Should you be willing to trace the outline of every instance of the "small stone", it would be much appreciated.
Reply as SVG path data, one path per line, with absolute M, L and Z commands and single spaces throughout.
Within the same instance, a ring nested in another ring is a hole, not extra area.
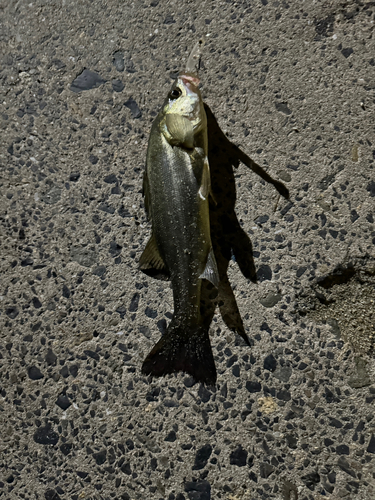
M 131 112 L 133 118 L 139 118 L 143 115 L 142 114 L 135 100 L 131 98 L 129 98 L 124 104 Z
M 338 466 L 345 472 L 355 478 L 357 477 L 356 474 L 351 468 L 348 461 L 343 457 L 340 457 L 338 460 Z
M 47 365 L 52 366 L 50 365 L 55 365 L 57 360 L 57 357 L 50 348 L 49 348 L 45 357 L 45 362 L 46 360 Z
M 283 366 L 282 368 L 280 365 L 274 373 L 274 376 L 278 379 L 283 382 L 288 382 L 292 374 L 292 368 L 289 366 Z
M 373 433 L 372 435 L 369 444 L 366 451 L 368 452 L 366 453 L 375 453 L 375 436 Z
M 115 92 L 122 92 L 122 91 L 124 88 L 125 87 L 122 81 L 118 79 L 114 80 L 112 80 L 112 87 Z
M 73 81 L 70 87 L 70 91 L 77 93 L 99 87 L 101 85 L 106 82 L 98 73 L 89 70 L 85 68 L 82 73 Z
M 371 197 L 375 197 L 375 181 L 370 181 L 366 188 L 366 189 Z
M 276 396 L 277 398 L 283 401 L 288 401 L 291 399 L 291 395 L 289 391 L 285 389 L 281 390 L 276 394 Z
M 57 400 L 56 403 L 57 407 L 58 406 L 63 410 L 65 410 L 70 407 L 72 403 L 70 402 L 69 398 L 65 395 L 60 395 Z
M 288 107 L 287 103 L 277 103 L 279 102 L 275 103 L 275 107 L 277 111 L 284 113 L 282 114 L 291 115 L 292 113 L 292 112 Z
M 102 277 L 106 272 L 106 266 L 102 265 L 97 267 L 92 271 L 92 274 L 98 276 L 98 277 Z
M 40 369 L 35 366 L 31 366 L 28 370 L 28 375 L 31 380 L 38 380 L 43 378 L 45 376 L 41 373 Z
M 306 266 L 303 266 L 299 268 L 296 273 L 298 279 L 300 277 L 306 272 L 307 268 Z
M 12 306 L 8 308 L 7 308 L 5 312 L 10 319 L 14 319 L 18 316 L 19 312 L 17 308 L 18 307 Z
M 157 311 L 152 309 L 147 306 L 145 310 L 145 315 L 150 318 L 155 319 L 157 316 Z
M 61 498 L 56 491 L 52 489 L 48 489 L 44 494 L 45 500 L 60 500 Z
M 350 48 L 345 48 L 341 50 L 341 53 L 345 56 L 343 57 L 347 58 L 353 53 L 353 49 L 349 47 Z
M 59 437 L 57 433 L 53 431 L 50 424 L 48 424 L 44 427 L 39 427 L 34 434 L 33 438 L 34 440 L 37 444 L 50 445 L 56 445 L 59 439 Z
M 231 465 L 235 465 L 239 467 L 245 466 L 246 464 L 248 452 L 247 451 L 243 449 L 241 445 L 237 445 L 239 446 L 230 454 L 230 463 Z
M 263 364 L 265 369 L 270 371 L 273 372 L 276 370 L 277 362 L 273 354 L 269 354 L 265 359 Z
M 47 193 L 42 194 L 40 198 L 44 203 L 49 204 L 55 204 L 60 200 L 62 191 L 60 187 L 55 186 L 46 192 Z
M 103 179 L 105 183 L 111 184 L 115 184 L 118 183 L 118 180 L 115 174 L 111 174 L 109 175 L 108 175 Z
M 117 244 L 115 241 L 113 241 L 110 243 L 110 247 L 109 252 L 112 256 L 112 257 L 116 257 L 120 254 L 122 250 L 122 246 Z
M 260 216 L 255 219 L 255 223 L 260 225 L 265 223 L 269 220 L 269 216 L 265 215 L 261 215 L 263 216 Z
M 336 453 L 339 455 L 349 455 L 349 451 L 350 451 L 348 446 L 346 445 L 340 445 L 336 447 Z
M 77 173 L 71 173 L 69 177 L 69 180 L 72 182 L 76 182 L 78 181 L 80 177 L 80 173 L 76 172 Z
M 211 487 L 209 482 L 205 480 L 197 480 L 199 481 L 186 482 L 184 486 L 185 490 L 188 494 L 189 500 L 211 500 Z
M 272 465 L 263 462 L 263 463 L 260 464 L 260 476 L 263 478 L 268 478 L 272 473 L 275 469 Z
M 107 456 L 107 452 L 104 448 L 102 451 L 101 449 L 98 453 L 94 453 L 93 455 L 96 461 L 97 465 L 101 465 L 105 463 L 106 461 Z
M 77 247 L 73 247 L 70 252 L 71 259 L 76 262 L 85 267 L 91 267 L 97 260 L 97 255 L 95 251 L 95 250 L 85 248 Z
M 131 300 L 131 302 L 129 308 L 129 312 L 135 312 L 138 310 L 138 306 L 140 295 L 137 291 L 133 296 Z
M 207 462 L 211 455 L 212 451 L 212 447 L 210 444 L 206 444 L 197 451 L 193 468 L 193 470 L 200 470 L 204 468 L 206 466 Z
M 113 55 L 113 63 L 117 71 L 122 72 L 124 71 L 125 66 L 124 57 L 124 53 L 120 51 L 116 51 Z
M 175 442 L 177 438 L 176 433 L 175 431 L 170 431 L 166 437 L 165 437 L 164 441 L 169 442 Z
M 259 382 L 255 381 L 247 381 L 246 384 L 246 389 L 251 393 L 261 392 L 261 385 Z
M 257 274 L 257 278 L 259 282 L 261 282 L 272 279 L 272 272 L 271 268 L 267 265 L 261 265 L 258 269 Z
M 302 480 L 311 491 L 313 491 L 314 490 L 316 485 L 320 482 L 320 476 L 317 472 L 313 472 L 301 477 Z
M 269 292 L 264 298 L 260 299 L 260 303 L 265 307 L 269 308 L 273 307 L 281 300 L 282 296 L 280 293 L 277 293 Z

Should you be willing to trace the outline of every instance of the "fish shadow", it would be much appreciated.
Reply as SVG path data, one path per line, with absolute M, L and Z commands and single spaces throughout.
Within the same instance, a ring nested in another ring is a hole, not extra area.
M 250 238 L 242 228 L 235 213 L 236 193 L 234 170 L 242 163 L 267 182 L 273 185 L 284 198 L 289 199 L 289 192 L 285 185 L 270 176 L 238 147 L 229 140 L 220 128 L 214 115 L 208 105 L 204 104 L 207 117 L 208 141 L 208 159 L 210 167 L 212 198 L 210 202 L 210 217 L 211 239 L 219 273 L 220 283 L 217 290 L 209 281 L 202 280 L 201 299 L 201 316 L 204 323 L 208 328 L 212 321 L 216 307 L 219 307 L 223 320 L 229 329 L 236 332 L 250 345 L 232 288 L 229 281 L 227 273 L 229 262 L 232 258 L 237 263 L 244 277 L 257 284 L 257 275 L 254 261 L 252 244 Z

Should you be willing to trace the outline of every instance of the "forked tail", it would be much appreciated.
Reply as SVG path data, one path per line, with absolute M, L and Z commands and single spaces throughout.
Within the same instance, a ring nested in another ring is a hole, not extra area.
M 208 329 L 201 325 L 197 325 L 193 327 L 187 328 L 182 325 L 178 325 L 172 321 L 165 334 L 157 343 L 146 358 L 142 366 L 142 372 L 147 375 L 160 376 L 181 371 L 185 372 L 193 376 L 196 381 L 204 383 L 208 385 L 214 385 L 216 381 L 216 370 L 209 337 Z

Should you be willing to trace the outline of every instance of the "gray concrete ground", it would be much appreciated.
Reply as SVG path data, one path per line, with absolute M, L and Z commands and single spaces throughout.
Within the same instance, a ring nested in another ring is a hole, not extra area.
M 375 237 L 374 221 L 375 91 L 374 1 L 183 1 L 2 1 L 0 7 L 0 48 L 1 289 L 0 342 L 1 416 L 0 497 L 6 499 L 79 499 L 260 500 L 375 499 L 374 335 Z M 259 283 L 246 280 L 232 259 L 228 273 L 252 345 L 251 349 L 229 331 L 217 311 L 210 332 L 219 377 L 215 389 L 195 384 L 184 373 L 150 381 L 139 372 L 143 359 L 169 320 L 172 303 L 171 286 L 140 274 L 136 265 L 150 233 L 143 206 L 141 187 L 149 129 L 176 73 L 184 64 L 191 48 L 201 34 L 206 38 L 202 68 L 203 95 L 223 131 L 271 176 L 283 182 L 290 190 L 290 202 L 280 197 L 275 189 L 242 164 L 235 172 L 238 199 L 235 213 L 252 242 Z M 96 73 L 96 83 L 91 76 L 70 85 L 86 69 Z M 95 87 L 81 92 L 81 84 Z

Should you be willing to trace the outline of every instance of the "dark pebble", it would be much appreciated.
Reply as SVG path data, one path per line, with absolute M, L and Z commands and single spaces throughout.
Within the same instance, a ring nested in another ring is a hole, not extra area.
M 260 476 L 263 478 L 268 478 L 272 473 L 275 470 L 273 466 L 267 463 L 264 463 L 264 462 L 260 464 Z
M 355 472 L 351 469 L 349 464 L 347 460 L 343 457 L 340 457 L 338 461 L 338 466 L 345 472 L 350 475 L 354 478 L 356 478 L 356 476 Z
M 258 269 L 257 274 L 257 278 L 259 282 L 262 282 L 266 280 L 271 280 L 272 278 L 272 272 L 271 268 L 267 265 L 261 265 Z
M 289 109 L 287 104 L 285 103 L 280 103 L 276 102 L 275 105 L 276 110 L 285 114 L 288 115 L 292 114 L 292 111 Z
M 185 490 L 188 494 L 189 500 L 211 500 L 211 487 L 209 482 L 205 480 L 200 480 L 198 481 L 186 482 L 184 486 Z
M 353 49 L 349 47 L 350 48 L 345 48 L 341 50 L 341 53 L 345 56 L 343 57 L 347 58 L 353 53 Z
M 247 457 L 248 453 L 247 451 L 243 449 L 241 445 L 237 445 L 239 446 L 230 454 L 230 463 L 231 465 L 235 465 L 241 467 L 246 465 Z
M 246 384 L 246 389 L 251 393 L 261 392 L 261 385 L 259 382 L 255 381 L 247 381 Z
M 73 81 L 70 87 L 70 90 L 76 93 L 93 89 L 98 87 L 106 82 L 98 73 L 91 71 L 85 68 L 82 73 Z
M 58 495 L 57 491 L 56 491 L 52 489 L 48 489 L 44 494 L 45 500 L 60 500 L 61 497 Z
M 291 395 L 290 392 L 284 389 L 282 390 L 280 390 L 276 395 L 277 398 L 283 401 L 289 401 L 291 399 Z
M 59 438 L 58 434 L 51 429 L 51 426 L 52 425 L 48 424 L 44 427 L 42 427 L 38 428 L 34 434 L 33 438 L 36 443 L 46 445 L 56 445 L 59 439 Z
M 95 360 L 99 361 L 100 358 L 98 353 L 95 352 L 90 350 L 84 350 L 84 354 L 85 354 Z
M 45 362 L 46 360 L 47 365 L 52 366 L 50 365 L 55 365 L 57 360 L 57 357 L 50 348 L 49 348 L 45 357 Z
M 276 370 L 277 362 L 273 354 L 271 354 L 267 356 L 264 361 L 264 369 L 268 370 L 272 372 Z
M 80 173 L 76 172 L 78 173 L 71 173 L 69 177 L 69 179 L 71 182 L 75 182 L 79 180 L 80 176 Z
M 123 88 L 124 90 L 124 85 L 122 81 L 118 79 L 114 80 L 112 80 L 112 87 L 115 92 L 122 92 Z
M 145 310 L 145 315 L 150 318 L 155 319 L 157 316 L 157 311 L 152 309 L 147 306 Z
M 124 60 L 124 56 L 123 52 L 119 51 L 116 51 L 113 55 L 113 63 L 117 71 L 122 72 L 124 71 L 125 65 Z
M 370 181 L 366 188 L 368 192 L 369 190 L 369 194 L 371 197 L 375 197 L 375 181 Z
M 35 366 L 31 366 L 28 370 L 28 375 L 31 380 L 38 380 L 43 378 L 44 376 L 39 369 Z
M 255 219 L 255 223 L 260 225 L 265 223 L 269 220 L 269 216 L 265 215 L 261 216 L 260 216 Z
M 58 406 L 63 410 L 65 410 L 70 407 L 72 403 L 70 402 L 69 398 L 65 395 L 60 395 L 57 400 L 56 403 L 57 407 Z
M 115 184 L 119 181 L 118 180 L 115 174 L 111 174 L 103 178 L 105 183 L 111 184 Z
M 122 250 L 122 246 L 118 245 L 115 241 L 113 241 L 110 243 L 110 247 L 109 252 L 112 256 L 112 257 L 116 257 L 120 254 Z
M 73 445 L 70 443 L 65 443 L 60 446 L 60 451 L 66 456 L 71 452 Z
M 317 472 L 313 472 L 301 477 L 302 480 L 311 491 L 313 491 L 314 490 L 316 485 L 320 482 L 320 476 Z
M 369 444 L 366 451 L 369 453 L 375 453 L 375 436 L 374 433 L 371 437 Z
M 96 461 L 97 465 L 101 465 L 105 463 L 106 461 L 107 455 L 107 451 L 104 449 L 93 455 Z
M 211 455 L 212 451 L 212 447 L 210 444 L 206 444 L 197 451 L 193 468 L 193 470 L 200 470 L 204 468 L 206 466 L 207 462 Z
M 14 319 L 18 316 L 19 312 L 17 308 L 14 306 L 13 306 L 6 309 L 6 313 L 9 318 Z
M 142 114 L 135 100 L 131 98 L 129 98 L 124 104 L 131 112 L 133 118 L 139 118 L 143 115 Z
M 129 307 L 129 311 L 131 312 L 135 312 L 138 310 L 138 306 L 140 295 L 137 291 L 133 296 L 131 300 L 130 306 Z
M 95 275 L 101 277 L 106 273 L 106 266 L 102 265 L 97 267 L 91 272 Z
M 174 431 L 170 431 L 166 437 L 165 437 L 164 441 L 169 442 L 175 442 L 177 438 L 176 436 L 176 432 Z

